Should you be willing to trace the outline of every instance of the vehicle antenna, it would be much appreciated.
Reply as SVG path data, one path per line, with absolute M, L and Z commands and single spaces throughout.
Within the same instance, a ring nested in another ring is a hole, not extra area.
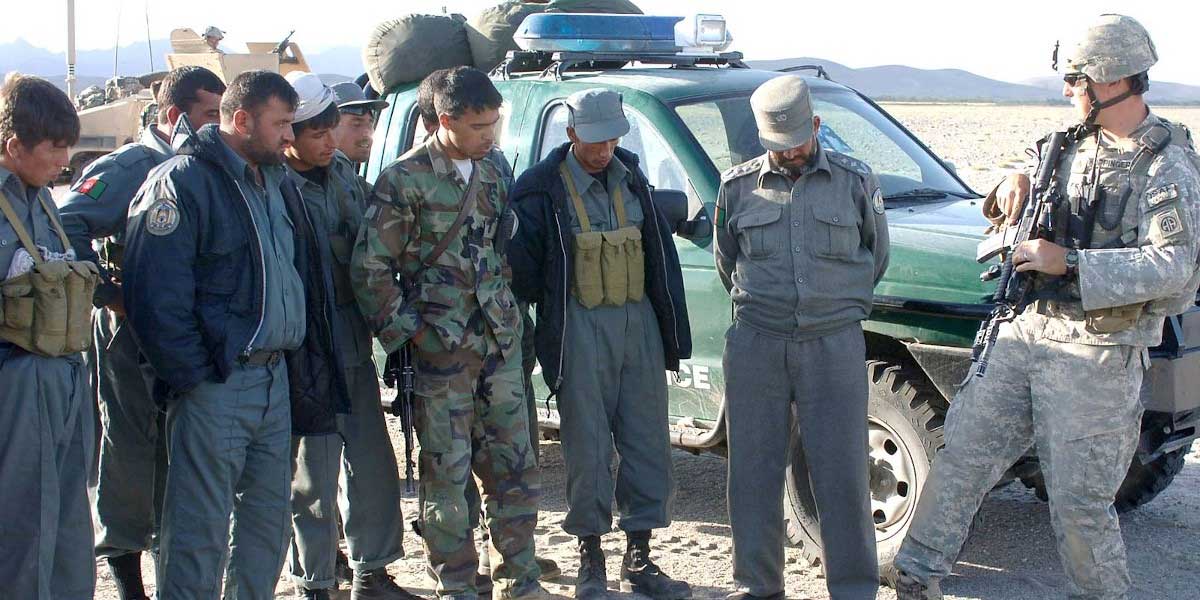
M 146 29 L 147 50 L 149 55 L 149 63 L 150 67 L 149 72 L 154 72 L 154 55 L 151 37 L 151 33 L 149 15 L 149 0 L 144 0 L 144 14 Z
M 116 26 L 113 50 L 113 77 L 115 78 L 119 75 L 118 70 L 119 48 L 120 31 L 122 6 L 122 2 L 118 0 Z
M 76 83 L 75 68 L 76 55 L 75 48 L 75 39 L 74 0 L 67 0 L 67 74 L 66 78 L 67 92 L 72 101 L 75 101 L 75 81 Z

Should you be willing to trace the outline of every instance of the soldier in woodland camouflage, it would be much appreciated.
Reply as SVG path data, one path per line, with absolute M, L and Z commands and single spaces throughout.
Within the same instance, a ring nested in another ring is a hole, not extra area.
M 1194 303 L 1200 278 L 1196 259 L 1200 246 L 1200 165 L 1186 130 L 1152 114 L 1141 97 L 1150 84 L 1146 72 L 1158 59 L 1147 31 L 1133 18 L 1104 14 L 1066 56 L 1063 94 L 1071 100 L 1084 124 L 1073 129 L 1056 174 L 1070 211 L 1051 240 L 1024 241 L 1012 251 L 1017 271 L 1035 272 L 1035 302 L 1013 320 L 1001 325 L 986 375 L 969 379 L 951 404 L 945 427 L 946 447 L 935 460 L 908 535 L 896 559 L 899 599 L 940 598 L 937 581 L 949 574 L 980 502 L 1006 469 L 1036 443 L 1049 494 L 1052 525 L 1073 598 L 1127 598 L 1130 583 L 1114 500 L 1137 446 L 1142 409 L 1138 394 L 1149 359 L 1147 347 L 1160 343 L 1164 317 L 1182 312 Z M 1030 183 L 1026 175 L 1014 175 L 999 186 L 987 203 L 989 217 L 998 225 L 1017 221 Z
M 515 225 L 501 218 L 506 212 L 507 183 L 486 156 L 492 146 L 502 98 L 483 72 L 461 67 L 448 74 L 445 89 L 436 99 L 441 127 L 424 145 L 413 150 L 380 173 L 352 257 L 351 278 L 361 308 L 385 350 L 392 353 L 408 342 L 413 346 L 416 370 L 416 425 L 420 446 L 420 524 L 439 598 L 475 598 L 477 561 L 466 490 L 472 474 L 481 480 L 488 527 L 495 598 L 539 598 L 547 595 L 538 582 L 533 540 L 540 484 L 525 411 L 520 347 L 521 317 L 509 285 L 512 276 L 502 253 Z M 466 211 L 459 227 L 454 226 L 461 210 Z M 444 239 L 448 240 L 443 252 L 435 252 Z

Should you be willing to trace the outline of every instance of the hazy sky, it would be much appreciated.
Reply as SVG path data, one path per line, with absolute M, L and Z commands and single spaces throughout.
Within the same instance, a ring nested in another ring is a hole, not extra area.
M 855 67 L 901 64 L 922 68 L 960 68 L 993 78 L 1012 81 L 1050 74 L 1049 55 L 1055 39 L 1067 37 L 1100 12 L 1127 12 L 1141 21 L 1151 32 L 1162 59 L 1151 72 L 1153 79 L 1200 85 L 1200 35 L 1200 3 L 1153 0 L 1115 2 L 1111 0 L 1014 0 L 1007 2 L 869 0 L 822 2 L 747 0 L 728 2 L 709 0 L 641 0 L 637 3 L 648 13 L 665 14 L 713 12 L 725 15 L 735 39 L 733 49 L 742 51 L 750 60 L 814 55 Z M 228 32 L 224 45 L 231 52 L 243 49 L 242 41 L 277 41 L 292 28 L 298 30 L 294 38 L 308 54 L 334 46 L 359 45 L 377 22 L 411 12 L 459 12 L 471 16 L 498 0 L 339 0 L 325 4 L 314 1 L 270 2 L 254 0 L 77 0 L 77 49 L 111 48 L 119 30 L 122 45 L 146 39 L 146 10 L 153 38 L 166 38 L 173 27 L 188 26 L 200 32 L 211 23 Z M 0 43 L 22 37 L 34 45 L 54 50 L 65 49 L 66 0 L 33 1 L 6 0 L 0 24 Z M 305 7 L 283 11 L 278 7 Z

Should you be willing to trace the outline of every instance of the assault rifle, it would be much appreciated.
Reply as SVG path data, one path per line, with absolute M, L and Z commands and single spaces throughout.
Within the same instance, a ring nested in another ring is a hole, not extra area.
M 980 277 L 984 281 L 999 279 L 993 299 L 994 307 L 988 319 L 983 322 L 975 338 L 972 350 L 972 360 L 975 365 L 975 376 L 981 377 L 986 373 L 991 349 L 996 339 L 1000 325 L 1013 319 L 1027 308 L 1032 301 L 1031 294 L 1034 272 L 1017 272 L 1013 263 L 1014 249 L 1023 242 L 1038 239 L 1053 240 L 1056 228 L 1055 215 L 1064 196 L 1055 176 L 1062 154 L 1068 142 L 1068 132 L 1054 132 L 1040 148 L 1040 158 L 1034 181 L 1024 204 L 1022 215 L 1017 224 L 981 243 L 977 251 L 977 261 L 982 263 L 1003 252 L 1003 264 L 993 266 Z
M 292 29 L 283 40 L 270 52 L 282 56 L 287 49 L 291 38 L 294 34 L 296 30 Z
M 387 355 L 383 376 L 384 385 L 397 391 L 397 396 L 391 405 L 391 414 L 400 418 L 405 448 L 405 494 L 413 494 L 414 463 L 412 458 L 414 442 L 414 400 L 415 372 L 410 344 L 405 344 L 401 349 Z

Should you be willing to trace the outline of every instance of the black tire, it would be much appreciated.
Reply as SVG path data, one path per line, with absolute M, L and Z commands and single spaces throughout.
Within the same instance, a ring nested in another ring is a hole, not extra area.
M 1135 458 L 1116 496 L 1115 505 L 1118 512 L 1126 512 L 1137 508 L 1151 501 L 1171 484 L 1176 475 L 1183 469 L 1186 456 L 1191 450 L 1190 442 L 1187 446 L 1163 455 L 1147 464 L 1143 464 Z
M 1191 447 L 1191 443 L 1170 453 L 1163 454 L 1153 461 L 1144 464 L 1135 456 L 1123 482 L 1118 491 L 1113 504 L 1119 513 L 1128 512 L 1149 503 L 1170 485 L 1175 477 L 1182 469 Z M 1039 471 L 1029 476 L 1021 477 L 1025 486 L 1032 489 L 1040 500 L 1047 501 L 1048 497 L 1043 474 Z
M 943 412 L 934 407 L 944 405 L 942 398 L 917 368 L 880 361 L 866 361 L 870 393 L 868 408 L 872 507 L 876 523 L 877 547 L 881 577 L 886 578 L 892 571 L 892 562 L 912 520 L 919 494 L 925 483 L 933 457 L 943 445 Z M 821 556 L 821 543 L 817 517 L 808 478 L 796 475 L 804 472 L 804 455 L 798 444 L 793 443 L 790 451 L 791 463 L 786 479 L 784 504 L 787 536 L 791 543 L 801 548 L 804 558 L 812 564 L 818 564 Z

